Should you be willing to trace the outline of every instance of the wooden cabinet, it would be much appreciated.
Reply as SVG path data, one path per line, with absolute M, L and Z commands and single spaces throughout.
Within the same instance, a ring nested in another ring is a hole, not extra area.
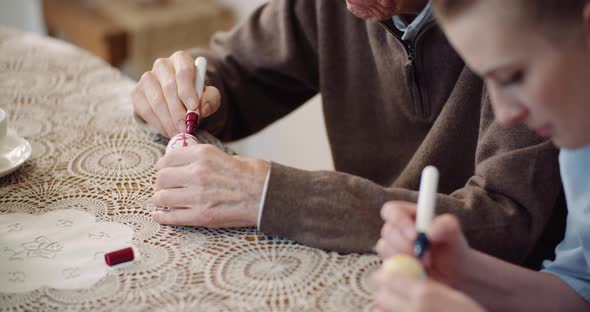
M 216 31 L 227 30 L 233 26 L 235 19 L 233 13 L 213 0 L 55 0 L 43 0 L 44 14 L 49 34 L 62 36 L 69 41 L 99 56 L 115 67 L 127 63 L 132 74 L 138 75 L 150 69 L 156 58 L 170 56 L 174 51 L 207 46 L 211 37 Z

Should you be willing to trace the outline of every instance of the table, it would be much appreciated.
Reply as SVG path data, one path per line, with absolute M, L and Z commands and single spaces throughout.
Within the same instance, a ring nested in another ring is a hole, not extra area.
M 66 207 L 91 214 L 98 220 L 129 226 L 134 231 L 132 242 L 143 257 L 129 265 L 111 270 L 92 287 L 81 289 L 59 289 L 45 286 L 27 293 L 0 293 L 0 309 L 31 310 L 71 310 L 184 311 L 367 311 L 371 309 L 371 294 L 370 275 L 379 265 L 378 257 L 369 255 L 342 255 L 303 246 L 287 240 L 268 236 L 251 229 L 212 229 L 164 226 L 153 222 L 149 214 L 155 171 L 154 165 L 164 152 L 165 142 L 148 128 L 134 121 L 129 94 L 135 83 L 99 59 L 71 45 L 51 39 L 0 28 L 0 106 L 8 112 L 10 125 L 33 146 L 33 157 L 15 173 L 0 179 L 0 214 L 23 213 L 38 215 Z

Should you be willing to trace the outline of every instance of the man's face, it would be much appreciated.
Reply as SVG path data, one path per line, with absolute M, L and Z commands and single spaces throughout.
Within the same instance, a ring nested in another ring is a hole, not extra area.
M 346 0 L 348 10 L 357 17 L 373 21 L 380 21 L 401 14 L 416 14 L 424 8 L 428 2 L 427 0 Z

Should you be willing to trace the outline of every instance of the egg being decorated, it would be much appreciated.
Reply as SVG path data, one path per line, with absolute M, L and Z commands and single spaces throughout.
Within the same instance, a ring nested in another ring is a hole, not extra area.
M 170 139 L 166 149 L 166 153 L 170 152 L 172 150 L 189 147 L 200 143 L 198 139 L 194 136 L 190 134 L 184 133 L 179 133 Z
M 426 274 L 420 262 L 414 257 L 407 255 L 397 255 L 390 258 L 383 262 L 383 268 L 386 272 L 403 274 L 410 277 L 419 278 L 426 278 Z

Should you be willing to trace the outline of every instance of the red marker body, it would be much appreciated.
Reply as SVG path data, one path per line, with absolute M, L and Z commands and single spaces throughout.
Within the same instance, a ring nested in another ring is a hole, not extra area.
M 189 111 L 187 114 L 185 122 L 186 122 L 187 132 L 188 134 L 192 134 L 199 124 L 199 117 L 197 113 L 195 112 Z

